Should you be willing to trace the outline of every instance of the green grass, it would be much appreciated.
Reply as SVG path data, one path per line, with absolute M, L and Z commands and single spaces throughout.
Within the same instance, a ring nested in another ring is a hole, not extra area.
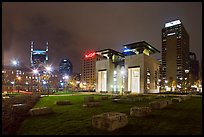
M 78 94 L 78 92 L 65 91 L 57 91 L 59 92 L 55 92 L 54 95 L 60 95 L 73 94 Z
M 101 106 L 97 107 L 90 108 L 82 107 L 84 101 L 84 97 L 88 95 L 76 95 L 72 96 L 50 96 L 41 98 L 35 107 L 42 107 L 47 106 L 53 108 L 55 113 L 47 115 L 35 116 L 27 118 L 21 125 L 17 133 L 19 135 L 65 135 L 69 134 L 74 135 L 85 135 L 89 134 L 93 135 L 112 134 L 125 134 L 144 135 L 149 134 L 160 135 L 164 134 L 165 135 L 179 135 L 183 134 L 192 135 L 202 134 L 202 97 L 193 97 L 189 100 L 179 103 L 172 104 L 161 110 L 153 110 L 152 115 L 145 117 L 130 117 L 129 112 L 130 108 L 134 106 L 149 106 L 149 102 L 156 100 L 162 100 L 167 98 L 153 99 L 149 101 L 136 102 L 114 103 L 110 98 L 107 100 L 100 100 L 100 95 L 89 95 L 90 96 L 94 96 L 94 99 L 101 102 Z M 94 115 L 100 114 L 104 112 L 108 112 L 113 111 L 125 113 L 128 115 L 128 119 L 129 121 L 128 125 L 124 127 L 111 132 L 103 131 L 92 127 L 91 121 L 91 117 Z M 58 100 L 69 100 L 73 103 L 72 105 L 58 106 L 53 103 Z

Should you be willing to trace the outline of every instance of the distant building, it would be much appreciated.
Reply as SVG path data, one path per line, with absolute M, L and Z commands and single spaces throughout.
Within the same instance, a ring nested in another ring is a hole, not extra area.
M 189 79 L 192 86 L 196 80 L 199 80 L 199 62 L 196 57 L 196 54 L 192 52 L 189 52 L 189 60 L 190 58 L 189 63 Z
M 174 80 L 179 86 L 182 82 L 183 78 L 187 77 L 188 73 L 188 71 L 184 71 L 189 69 L 189 36 L 186 30 L 180 20 L 176 20 L 167 23 L 166 22 L 164 28 L 162 28 L 162 81 L 170 86 Z
M 46 42 L 46 48 L 45 50 L 35 49 L 34 48 L 34 43 L 32 40 L 31 45 L 31 55 L 30 59 L 31 63 L 31 68 L 36 68 L 34 69 L 38 68 L 39 69 L 41 67 L 45 66 L 46 62 L 47 64 L 48 58 L 48 42 Z
M 96 52 L 91 52 L 86 54 L 82 57 L 81 62 L 81 88 L 85 90 L 95 90 L 96 80 L 96 71 L 95 64 L 96 66 L 96 61 L 101 60 L 104 58 L 96 54 Z
M 73 66 L 70 60 L 66 59 L 62 59 L 59 65 L 59 71 L 61 76 L 65 76 L 66 75 L 71 76 L 73 72 Z
M 39 75 L 35 75 L 33 72 L 33 69 L 23 66 L 19 66 L 17 70 L 15 67 L 9 66 L 3 66 L 2 69 L 2 90 L 5 91 L 12 91 L 19 90 L 36 92 L 43 91 L 43 86 L 41 82 L 39 82 Z M 47 83 L 49 86 L 49 91 L 53 91 L 53 89 L 57 89 L 58 87 L 58 72 L 54 71 L 53 70 L 51 75 L 48 76 L 50 77 Z

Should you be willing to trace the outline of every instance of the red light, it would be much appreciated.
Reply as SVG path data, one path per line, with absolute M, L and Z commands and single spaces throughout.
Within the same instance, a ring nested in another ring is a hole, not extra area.
M 88 54 L 85 54 L 85 58 L 90 58 L 94 57 L 96 53 L 94 52 L 92 52 Z

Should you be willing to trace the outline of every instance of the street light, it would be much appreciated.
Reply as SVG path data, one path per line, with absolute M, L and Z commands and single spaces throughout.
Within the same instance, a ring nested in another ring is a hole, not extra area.
M 17 70 L 18 72 L 18 67 L 17 69 L 19 62 L 18 64 L 18 60 L 12 60 L 12 64 L 15 68 L 16 73 L 14 77 L 14 82 L 13 87 L 16 87 L 15 86 L 15 82 L 16 84 L 15 80 L 18 75 Z M 14 89 L 15 88 L 13 88 L 13 89 Z
M 47 72 L 51 72 L 52 70 L 51 66 L 47 66 L 46 69 Z

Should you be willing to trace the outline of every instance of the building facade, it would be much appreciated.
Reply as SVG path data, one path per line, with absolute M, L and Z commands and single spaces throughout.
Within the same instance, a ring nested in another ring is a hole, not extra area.
M 2 91 L 18 91 L 22 90 L 23 91 L 38 92 L 43 91 L 43 83 L 39 81 L 39 75 L 37 75 L 33 73 L 33 69 L 26 67 L 18 67 L 18 69 L 14 68 L 16 67 L 8 66 L 3 66 L 2 73 Z M 58 81 L 59 81 L 58 77 L 58 73 L 55 71 L 53 71 L 52 74 L 49 75 L 49 78 L 47 82 L 47 85 L 49 85 L 49 89 L 47 90 L 51 91 L 56 90 L 58 87 Z
M 105 52 L 108 57 L 104 60 L 98 61 L 96 63 L 96 79 L 97 77 L 96 86 L 96 92 L 102 92 L 117 93 L 124 94 L 122 93 L 140 94 L 154 92 L 159 92 L 158 86 L 159 72 L 159 62 L 155 59 L 150 56 L 150 54 L 160 52 L 145 41 L 140 41 L 142 42 L 133 43 L 125 45 L 124 46 L 124 52 L 122 53 L 110 49 L 106 50 L 102 50 L 96 54 L 100 54 L 101 51 L 104 57 L 105 56 Z
M 184 71 L 186 70 L 189 70 L 189 36 L 186 30 L 180 20 L 177 20 L 166 23 L 164 28 L 162 28 L 162 79 L 162 83 L 167 84 L 162 86 L 173 86 L 180 85 L 182 84 L 183 78 L 187 76 L 188 71 Z M 173 83 L 177 83 L 174 85 L 173 84 Z
M 89 53 L 84 55 L 84 57 L 82 57 L 81 62 L 81 77 L 80 75 L 81 81 L 81 85 L 80 83 L 82 90 L 95 90 L 96 80 L 96 68 L 95 70 L 96 65 L 96 61 L 99 60 L 103 59 L 104 58 L 98 55 L 96 55 L 96 52 L 91 52 Z

